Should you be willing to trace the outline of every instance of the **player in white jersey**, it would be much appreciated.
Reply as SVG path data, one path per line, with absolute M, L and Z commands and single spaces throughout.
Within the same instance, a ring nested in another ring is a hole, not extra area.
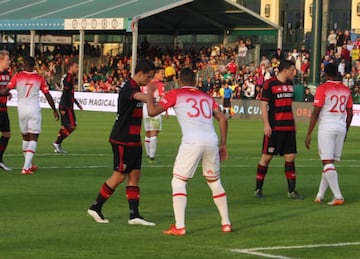
M 37 74 L 34 70 L 35 60 L 31 57 L 24 57 L 24 71 L 17 73 L 10 81 L 6 88 L 3 89 L 4 93 L 8 94 L 11 89 L 17 89 L 18 107 L 18 113 L 20 130 L 22 134 L 23 138 L 22 146 L 25 159 L 24 165 L 21 174 L 32 174 L 37 169 L 36 165 L 32 164 L 32 159 L 36 150 L 38 137 L 41 132 L 41 111 L 39 97 L 39 91 L 42 91 L 54 112 L 54 116 L 57 121 L 59 119 L 59 115 L 57 111 L 52 97 L 49 92 L 47 85 L 43 77 Z
M 322 177 L 320 182 L 318 194 L 315 199 L 315 203 L 321 203 L 329 186 L 334 196 L 333 200 L 327 203 L 330 205 L 342 205 L 344 201 L 338 182 L 338 177 L 334 161 L 340 161 L 344 142 L 352 120 L 353 112 L 352 108 L 353 104 L 350 90 L 344 85 L 340 81 L 336 81 L 337 69 L 335 64 L 330 63 L 325 66 L 325 76 L 327 81 L 318 87 L 315 95 L 314 104 L 314 109 L 311 116 L 307 134 L 305 141 L 305 145 L 309 150 L 311 141 L 311 134 L 318 120 L 319 121 L 318 130 L 318 147 L 319 153 L 323 166 Z
M 157 138 L 159 133 L 162 129 L 162 115 L 158 115 L 153 117 L 149 116 L 147 110 L 147 105 L 148 104 L 144 103 L 143 108 L 143 118 L 145 133 L 145 148 L 147 156 L 149 159 L 149 163 L 153 163 L 155 161 L 155 157 L 157 146 Z M 164 94 L 165 84 L 163 83 L 164 77 L 164 69 L 161 67 L 156 67 L 154 77 L 151 83 L 156 84 L 157 88 L 154 93 L 154 98 L 157 103 L 160 99 L 160 97 Z M 143 92 L 147 93 L 147 86 L 142 88 Z
M 202 159 L 202 171 L 212 192 L 214 202 L 218 209 L 221 217 L 222 232 L 231 232 L 232 228 L 228 213 L 227 196 L 220 179 L 220 160 L 227 159 L 228 155 L 226 146 L 227 132 L 227 120 L 224 114 L 220 110 L 215 100 L 195 87 L 196 83 L 194 73 L 190 68 L 186 68 L 181 71 L 180 78 L 181 89 L 174 89 L 166 93 L 158 104 L 154 103 L 153 97 L 153 93 L 156 89 L 156 85 L 148 85 L 148 112 L 150 116 L 154 116 L 163 112 L 170 107 L 174 108 L 182 133 L 182 139 L 173 169 L 172 188 L 173 206 L 175 217 L 175 224 L 170 226 L 170 228 L 162 233 L 169 235 L 185 235 L 185 210 L 187 202 L 187 194 L 186 187 L 187 181 L 193 177 L 199 163 Z M 213 116 L 219 122 L 220 130 L 220 146 L 218 146 L 218 138 L 213 123 Z

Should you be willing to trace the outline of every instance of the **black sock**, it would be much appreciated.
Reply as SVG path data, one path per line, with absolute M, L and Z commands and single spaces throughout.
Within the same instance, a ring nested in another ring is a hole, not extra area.
M 5 151 L 9 141 L 9 138 L 7 138 L 3 136 L 0 139 L 0 162 L 4 161 L 3 160 L 3 155 Z

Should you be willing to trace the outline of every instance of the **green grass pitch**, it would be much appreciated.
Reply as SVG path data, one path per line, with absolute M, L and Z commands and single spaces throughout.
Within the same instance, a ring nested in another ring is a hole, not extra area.
M 157 223 L 156 227 L 134 226 L 127 224 L 128 210 L 124 185 L 119 186 L 111 199 L 105 204 L 103 212 L 111 220 L 110 224 L 96 224 L 85 212 L 98 193 L 100 186 L 112 172 L 112 151 L 107 139 L 115 118 L 114 113 L 77 112 L 78 128 L 63 144 L 66 154 L 55 154 L 51 145 L 59 128 L 59 123 L 54 121 L 50 110 L 43 109 L 43 129 L 34 161 L 40 168 L 34 175 L 21 175 L 20 171 L 23 164 L 21 149 L 21 138 L 18 128 L 16 108 L 9 110 L 13 134 L 5 156 L 6 163 L 14 169 L 10 172 L 0 171 L 1 218 L 0 223 L 0 259 L 25 258 L 217 258 L 261 258 L 266 256 L 276 258 L 360 258 L 359 218 L 360 212 L 359 164 L 360 150 L 360 128 L 351 127 L 345 146 L 341 163 L 337 164 L 339 179 L 345 201 L 343 206 L 333 207 L 313 202 L 321 176 L 321 165 L 317 155 L 316 134 L 313 135 L 312 149 L 308 152 L 303 145 L 308 124 L 298 124 L 297 189 L 306 199 L 302 201 L 288 200 L 286 182 L 283 171 L 283 158 L 275 157 L 271 164 L 264 187 L 265 199 L 259 201 L 253 197 L 256 167 L 260 154 L 263 128 L 262 121 L 230 120 L 228 144 L 229 160 L 222 163 L 222 181 L 227 192 L 234 233 L 221 233 L 219 216 L 206 183 L 199 170 L 188 184 L 188 204 L 186 217 L 187 237 L 164 236 L 161 231 L 174 222 L 173 216 L 170 183 L 172 175 L 172 166 L 180 140 L 180 130 L 175 118 L 164 120 L 163 129 L 158 140 L 157 163 L 149 165 L 144 158 L 142 173 L 140 210 L 144 217 Z M 328 191 L 326 200 L 333 198 Z M 246 250 L 261 247 L 265 249 Z

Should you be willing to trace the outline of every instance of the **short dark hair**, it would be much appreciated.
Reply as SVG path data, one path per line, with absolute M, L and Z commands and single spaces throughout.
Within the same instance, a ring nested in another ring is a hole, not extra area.
M 286 69 L 288 70 L 289 69 L 293 66 L 295 66 L 295 63 L 293 61 L 289 60 L 282 60 L 279 65 L 278 70 L 279 68 L 279 72 L 280 72 Z
M 325 74 L 331 77 L 336 77 L 337 75 L 337 68 L 336 64 L 332 63 L 328 63 L 325 67 L 324 70 Z
M 135 68 L 135 74 L 140 73 L 138 72 L 148 73 L 155 70 L 155 65 L 150 61 L 145 59 L 138 62 Z
M 191 69 L 187 67 L 187 68 L 182 69 L 180 75 L 180 81 L 184 84 L 186 84 L 190 86 L 193 86 L 195 81 L 196 77 L 195 73 Z
M 32 69 L 35 65 L 35 59 L 33 57 L 29 56 L 25 56 L 24 59 L 24 66 L 31 67 Z

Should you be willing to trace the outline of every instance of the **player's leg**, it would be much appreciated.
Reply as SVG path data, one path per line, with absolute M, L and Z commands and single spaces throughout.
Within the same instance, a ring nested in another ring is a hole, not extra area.
M 155 159 L 155 156 L 157 148 L 157 141 L 159 132 L 162 130 L 162 120 L 161 116 L 155 116 L 157 117 L 150 118 L 150 137 L 149 152 L 150 160 L 152 163 Z
M 3 158 L 4 153 L 8 145 L 9 140 L 11 136 L 10 127 L 10 123 L 9 119 L 8 114 L 7 112 L 0 112 L 0 130 L 2 133 L 1 137 L 0 138 L 0 168 L 7 171 L 11 170 L 11 168 L 10 168 L 4 163 Z
M 264 135 L 263 140 L 262 150 L 262 154 L 259 162 L 257 166 L 256 176 L 256 180 L 255 197 L 258 198 L 263 198 L 263 186 L 268 169 L 268 167 L 274 154 L 276 153 L 276 149 L 275 144 L 276 136 L 274 133 L 273 135 L 269 137 Z
M 229 217 L 228 209 L 227 196 L 220 179 L 220 164 L 219 151 L 217 146 L 213 147 L 207 147 L 204 152 L 204 155 L 202 161 L 203 174 L 207 181 L 207 183 L 212 192 L 213 200 L 218 210 L 221 217 L 222 231 L 225 232 L 232 232 L 231 223 Z
M 88 210 L 88 214 L 98 223 L 109 223 L 109 220 L 105 218 L 102 212 L 102 208 L 105 202 L 111 197 L 115 190 L 117 186 L 125 180 L 126 176 L 124 172 L 124 161 L 123 163 L 124 146 L 112 144 L 113 156 L 113 165 L 114 169 L 112 175 L 103 183 L 101 187 L 98 195 L 96 199 L 92 204 Z
M 25 134 L 23 134 L 23 147 L 27 146 L 26 147 L 25 151 L 24 149 L 25 157 L 25 161 L 23 167 L 22 174 L 33 174 L 32 166 L 33 167 L 32 161 L 34 156 L 36 152 L 37 146 L 37 142 L 39 134 L 29 133 Z
M 147 116 L 143 118 L 144 129 L 145 131 L 145 135 L 144 144 L 147 158 L 148 157 L 150 157 L 150 139 L 151 135 L 150 134 L 150 118 Z
M 61 124 L 62 124 L 61 128 L 58 133 L 56 141 L 52 144 L 54 148 L 56 153 L 62 153 L 66 152 L 62 149 L 61 145 L 65 138 L 66 139 L 76 128 L 76 119 L 74 111 L 75 110 L 69 109 L 65 110 L 61 110 L 60 112 L 61 116 Z
M 194 147 L 193 145 L 181 144 L 174 165 L 172 183 L 171 181 L 172 190 L 173 208 L 175 220 L 175 224 L 171 225 L 169 229 L 164 231 L 163 233 L 169 235 L 185 235 L 186 232 L 185 227 L 185 214 L 187 202 L 187 191 L 186 189 L 187 181 L 192 178 L 196 170 L 198 164 L 202 156 L 202 152 L 203 152 L 201 147 Z

